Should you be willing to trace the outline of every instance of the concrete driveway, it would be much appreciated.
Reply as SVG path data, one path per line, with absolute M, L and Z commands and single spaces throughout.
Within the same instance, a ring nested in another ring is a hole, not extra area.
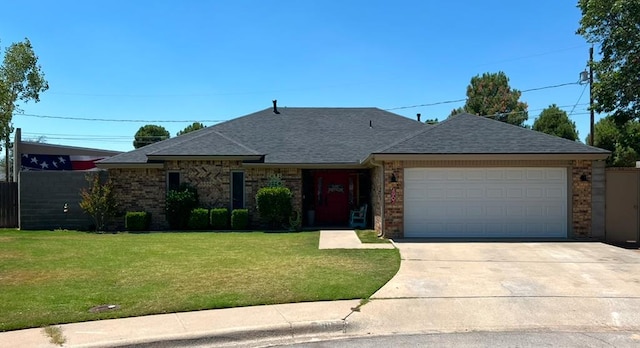
M 475 330 L 536 330 L 543 329 L 566 330 L 579 329 L 583 330 L 640 329 L 640 252 L 593 242 L 544 242 L 538 243 L 506 242 L 466 243 L 420 242 L 398 242 L 402 260 L 400 270 L 396 276 L 372 296 L 372 301 L 353 315 L 354 327 L 361 323 L 359 329 L 368 332 L 445 332 Z

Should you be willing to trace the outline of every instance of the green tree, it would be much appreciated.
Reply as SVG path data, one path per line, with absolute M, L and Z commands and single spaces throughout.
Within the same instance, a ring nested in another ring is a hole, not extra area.
M 538 118 L 534 121 L 532 129 L 541 132 L 553 135 L 574 141 L 578 139 L 578 134 L 575 123 L 569 119 L 567 113 L 559 108 L 555 103 L 546 108 L 542 111 Z
M 462 110 L 466 112 L 480 116 L 486 116 L 504 122 L 520 126 L 524 126 L 524 122 L 528 119 L 527 104 L 518 100 L 522 94 L 519 90 L 513 89 L 509 86 L 509 79 L 503 71 L 497 73 L 487 73 L 473 77 L 467 89 L 467 100 Z M 459 113 L 460 109 L 455 109 L 451 115 Z
M 80 193 L 81 197 L 80 206 L 85 212 L 91 216 L 94 221 L 96 231 L 103 231 L 106 223 L 116 215 L 118 211 L 118 204 L 113 189 L 113 185 L 109 179 L 103 180 L 98 172 L 86 175 L 86 179 L 89 184 L 89 188 L 83 188 Z
M 13 113 L 20 111 L 19 105 L 19 101 L 26 102 L 30 101 L 39 102 L 40 93 L 46 91 L 49 87 L 39 64 L 38 59 L 29 40 L 27 38 L 22 42 L 13 43 L 6 48 L 3 62 L 0 68 L 0 151 L 2 148 L 2 141 L 4 141 L 5 153 L 6 158 L 9 158 L 10 136 L 13 131 L 12 120 Z M 9 178 L 9 166 L 6 164 L 5 169 L 6 177 Z
M 190 125 L 186 127 L 182 130 L 177 133 L 176 136 L 178 136 L 191 132 L 204 128 L 205 128 L 204 124 L 203 124 L 199 122 L 195 122 Z
M 450 117 L 458 115 L 466 112 L 463 107 L 460 107 L 453 109 L 450 113 L 448 117 Z
M 146 125 L 141 127 L 135 134 L 133 144 L 134 148 L 138 149 L 144 146 L 152 144 L 170 138 L 170 134 L 164 127 L 156 125 Z
M 595 125 L 594 134 L 594 146 L 608 150 L 612 152 L 611 156 L 607 160 L 607 166 L 624 167 L 631 167 L 635 166 L 635 162 L 640 159 L 640 122 L 633 120 L 628 121 L 622 124 L 618 124 L 613 116 L 610 115 L 599 120 Z M 587 139 L 590 139 L 588 134 Z
M 631 120 L 640 118 L 640 78 L 640 22 L 640 1 L 634 0 L 578 0 L 578 7 L 583 13 L 577 33 L 583 36 L 587 41 L 600 47 L 601 60 L 592 63 L 591 67 L 595 75 L 595 80 L 592 86 L 592 93 L 594 100 L 593 110 L 600 112 L 610 113 L 619 125 Z

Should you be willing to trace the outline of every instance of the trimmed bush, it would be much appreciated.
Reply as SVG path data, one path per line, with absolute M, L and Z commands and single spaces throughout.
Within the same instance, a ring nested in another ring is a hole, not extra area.
M 202 208 L 196 208 L 191 211 L 189 216 L 188 227 L 189 229 L 200 230 L 207 229 L 209 225 L 209 213 L 208 209 Z
M 237 230 L 243 230 L 248 228 L 249 224 L 249 217 L 248 210 L 246 209 L 235 209 L 232 211 L 231 218 L 231 225 L 232 229 Z
M 287 223 L 292 211 L 291 196 L 291 191 L 285 187 L 264 187 L 259 190 L 256 196 L 257 208 L 263 223 L 272 228 L 278 229 L 283 227 L 285 223 Z
M 191 211 L 198 206 L 199 202 L 197 191 L 194 187 L 187 183 L 182 183 L 177 190 L 170 190 L 167 195 L 166 202 L 166 216 L 170 226 L 173 229 L 184 229 L 188 227 L 189 220 Z
M 210 213 L 210 221 L 212 228 L 220 230 L 229 228 L 229 212 L 227 208 L 213 208 Z
M 134 211 L 132 212 L 127 212 L 125 216 L 125 228 L 129 231 L 148 231 L 150 226 L 151 218 L 151 213 L 146 212 L 142 211 Z

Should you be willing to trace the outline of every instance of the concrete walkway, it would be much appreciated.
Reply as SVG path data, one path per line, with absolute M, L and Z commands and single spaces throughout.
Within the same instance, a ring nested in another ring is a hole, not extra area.
M 362 243 L 356 234 L 354 230 L 320 230 L 319 249 L 392 249 L 394 248 L 393 244 L 387 243 Z

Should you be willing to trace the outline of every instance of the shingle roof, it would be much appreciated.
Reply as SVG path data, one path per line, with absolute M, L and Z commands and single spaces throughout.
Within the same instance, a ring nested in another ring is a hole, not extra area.
M 607 154 L 609 151 L 594 147 L 585 145 L 581 143 L 542 133 L 483 117 L 467 114 L 461 114 L 450 118 L 440 123 L 376 151 L 373 153 L 398 154 Z
M 279 109 L 279 114 L 275 114 L 271 108 L 241 117 L 177 137 L 153 144 L 102 161 L 99 163 L 145 163 L 148 155 L 231 155 L 240 156 L 263 155 L 265 163 L 291 164 L 357 164 L 369 155 L 373 149 L 380 148 L 408 135 L 417 133 L 430 126 L 411 119 L 376 108 L 292 108 L 284 107 Z

